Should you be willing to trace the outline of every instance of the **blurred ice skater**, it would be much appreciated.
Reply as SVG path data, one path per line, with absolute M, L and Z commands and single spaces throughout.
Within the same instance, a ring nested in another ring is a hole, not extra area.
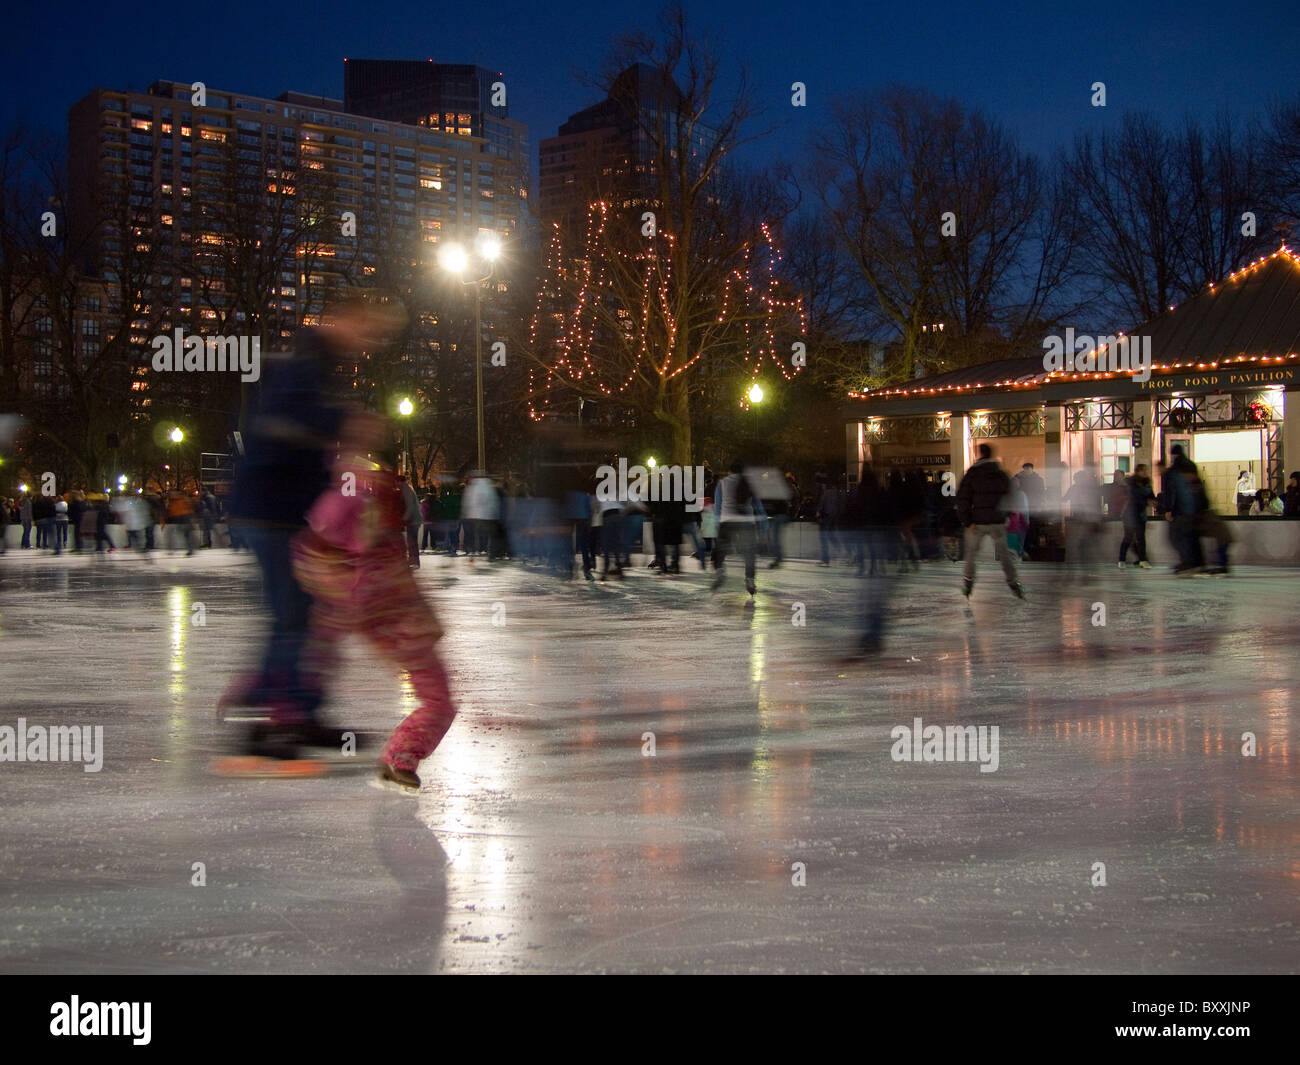
M 353 416 L 345 425 L 341 452 L 331 487 L 317 499 L 307 516 L 308 528 L 296 536 L 293 545 L 294 573 L 312 599 L 310 615 L 310 653 L 326 676 L 334 669 L 339 641 L 347 634 L 361 636 L 376 654 L 407 673 L 419 705 L 401 722 L 380 754 L 382 777 L 405 787 L 419 789 L 418 764 L 435 750 L 456 716 L 444 667 L 435 646 L 444 633 L 435 612 L 421 594 L 408 561 L 406 502 L 393 468 L 378 455 L 387 434 L 382 418 L 368 414 Z M 340 485 L 351 483 L 356 491 L 344 492 Z
M 260 404 L 250 423 L 243 460 L 238 465 L 230 499 L 230 515 L 243 542 L 252 549 L 262 573 L 266 604 L 273 618 L 257 671 L 236 679 L 221 698 L 219 708 L 244 705 L 266 708 L 283 741 L 280 756 L 293 757 L 298 747 L 295 738 L 310 738 L 318 729 L 316 711 L 323 697 L 320 679 L 304 675 L 302 658 L 311 600 L 295 578 L 291 562 L 291 538 L 305 526 L 307 510 L 330 483 L 330 461 L 346 411 L 340 397 L 330 393 L 336 365 L 397 327 L 393 313 L 384 306 L 351 299 L 327 312 L 326 327 L 303 329 L 297 336 L 294 351 L 287 358 L 269 359 Z M 266 745 L 254 736 L 249 741 L 261 751 Z

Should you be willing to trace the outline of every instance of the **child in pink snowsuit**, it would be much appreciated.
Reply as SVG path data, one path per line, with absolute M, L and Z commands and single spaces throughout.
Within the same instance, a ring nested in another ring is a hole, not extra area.
M 309 628 L 311 650 L 324 672 L 335 662 L 339 640 L 348 633 L 363 637 L 384 659 L 407 671 L 419 706 L 396 729 L 380 754 L 384 778 L 415 789 L 421 784 L 415 772 L 420 762 L 435 750 L 456 715 L 445 670 L 435 647 L 444 632 L 430 604 L 421 594 L 406 560 L 404 501 L 393 470 L 366 457 L 382 438 L 382 421 L 369 414 L 349 422 L 331 487 L 318 499 L 307 516 L 309 527 L 294 539 L 294 569 L 298 580 L 313 599 Z

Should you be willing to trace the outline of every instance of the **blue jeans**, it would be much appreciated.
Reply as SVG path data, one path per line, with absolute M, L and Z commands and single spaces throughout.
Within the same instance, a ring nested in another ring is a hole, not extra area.
M 37 548 L 53 548 L 56 554 L 61 553 L 61 549 L 56 539 L 54 527 L 54 518 L 41 518 L 37 523 L 38 527 Z
M 240 524 L 240 537 L 253 551 L 262 572 L 264 597 L 272 616 L 272 623 L 261 662 L 261 677 L 256 694 L 256 702 L 272 706 L 278 719 L 312 721 L 322 698 L 319 683 L 302 676 L 302 661 L 307 634 L 311 598 L 299 585 L 292 568 L 291 542 L 298 529 L 288 526 Z
M 772 558 L 775 563 L 781 563 L 784 559 L 782 544 L 782 534 L 789 520 L 788 514 L 782 513 L 773 515 L 769 519 L 769 532 Z
M 703 563 L 708 555 L 699 531 L 700 527 L 698 521 L 688 520 L 683 525 L 683 533 L 691 542 L 694 549 L 692 553 L 697 560 Z
M 595 555 L 593 532 L 589 521 L 579 519 L 574 522 L 574 534 L 576 551 L 581 555 L 584 573 L 589 573 L 594 569 L 596 560 Z
M 883 564 L 878 568 L 873 568 L 865 581 L 862 594 L 864 598 L 862 647 L 865 651 L 879 649 L 883 641 L 886 615 L 894 587 L 896 576 L 887 565 Z M 873 559 L 876 555 L 886 556 L 892 541 L 898 535 L 892 528 L 869 528 L 864 534 Z
M 719 534 L 714 549 L 713 560 L 716 573 L 720 575 L 724 572 L 726 555 L 731 551 L 741 554 L 744 564 L 744 573 L 747 581 L 753 581 L 755 577 L 756 547 L 756 531 L 752 522 L 722 522 L 719 528 Z
M 611 510 L 603 513 L 600 537 L 600 545 L 603 556 L 605 572 L 622 569 L 624 525 L 622 515 L 617 511 Z M 611 567 L 611 554 L 613 558 L 613 564 Z
M 839 537 L 833 521 L 823 519 L 820 524 L 821 560 L 825 565 L 829 563 L 832 553 L 838 551 Z

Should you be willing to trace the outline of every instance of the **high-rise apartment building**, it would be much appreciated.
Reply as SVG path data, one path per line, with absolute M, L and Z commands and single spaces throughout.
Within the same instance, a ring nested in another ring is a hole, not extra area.
M 528 192 L 527 130 L 505 118 L 458 111 L 455 132 L 349 113 L 340 100 L 289 92 L 272 99 L 160 80 L 142 92 L 95 89 L 72 108 L 69 119 L 70 188 L 69 235 L 87 275 L 106 279 L 110 293 L 123 278 L 143 296 L 131 347 L 145 352 L 150 336 L 181 326 L 193 332 L 255 332 L 272 348 L 342 291 L 374 285 L 377 275 L 392 277 L 395 266 L 435 276 L 437 244 L 448 239 L 471 243 L 481 233 L 492 233 L 509 249 L 522 232 Z M 510 137 L 489 138 L 499 123 L 510 127 Z M 468 125 L 459 125 L 459 114 L 472 114 Z
M 636 64 L 620 73 L 606 99 L 569 117 L 560 127 L 557 135 L 540 142 L 539 213 L 543 226 L 558 223 L 567 232 L 584 222 L 590 205 L 599 200 L 632 201 L 645 193 L 654 168 L 654 147 L 646 131 L 658 104 L 661 87 L 658 71 L 644 64 Z
M 346 59 L 344 63 L 344 92 L 343 109 L 347 112 L 484 140 L 486 150 L 509 158 L 526 159 L 530 153 L 526 127 L 508 118 L 508 88 L 503 74 L 473 65 L 436 63 L 430 61 Z

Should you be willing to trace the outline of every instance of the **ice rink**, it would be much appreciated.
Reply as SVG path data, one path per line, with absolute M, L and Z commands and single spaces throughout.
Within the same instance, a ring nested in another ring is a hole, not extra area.
M 849 666 L 863 584 L 843 564 L 760 569 L 757 603 L 749 607 L 737 566 L 716 596 L 692 559 L 678 579 L 638 570 L 621 583 L 559 582 L 513 563 L 490 566 L 426 555 L 419 579 L 440 610 L 459 717 L 439 751 L 423 765 L 418 799 L 376 790 L 361 770 L 294 782 L 216 778 L 208 765 L 230 734 L 213 705 L 234 672 L 250 665 L 265 621 L 250 557 L 219 550 L 195 555 L 53 557 L 14 551 L 0 559 L 0 726 L 103 725 L 103 766 L 0 761 L 0 972 L 897 972 L 1194 973 L 1293 972 L 1300 968 L 1300 725 L 1296 570 L 1246 568 L 1221 581 L 1099 567 L 1089 584 L 1066 584 L 1055 568 L 1023 566 L 1029 602 L 1014 601 L 993 566 L 984 564 L 968 611 L 956 567 L 944 561 L 897 578 L 884 654 Z M 401 680 L 352 644 L 326 713 L 340 725 L 389 730 L 412 705 Z M 999 727 L 996 772 L 973 761 L 895 761 L 894 728 L 922 724 Z

